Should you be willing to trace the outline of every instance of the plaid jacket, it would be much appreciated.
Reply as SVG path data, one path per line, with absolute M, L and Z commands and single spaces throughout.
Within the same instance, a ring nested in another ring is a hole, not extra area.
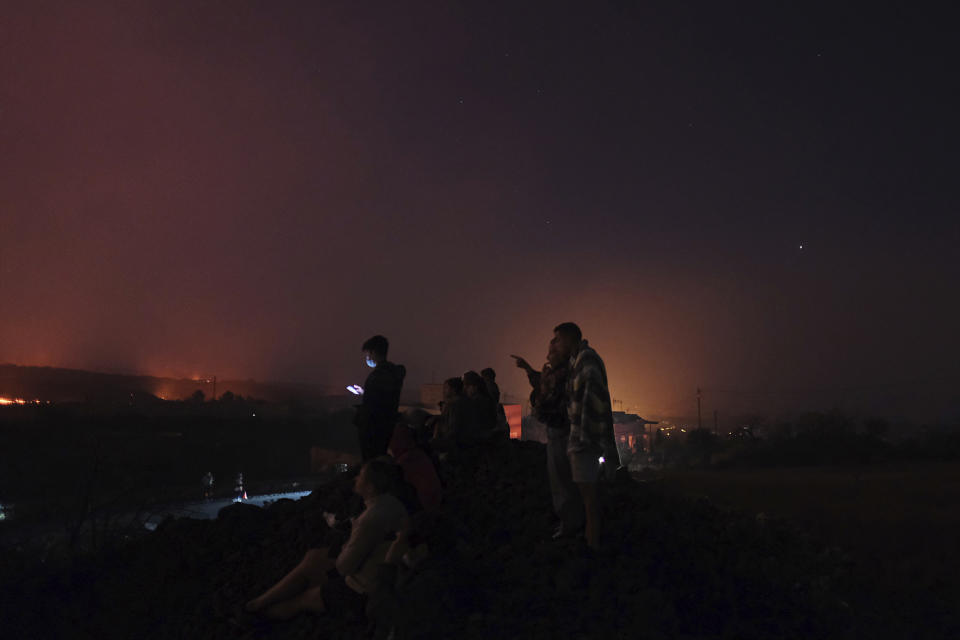
M 570 434 L 568 444 L 568 451 L 580 451 L 588 448 L 604 452 L 613 438 L 613 427 L 612 406 L 604 363 L 598 354 L 583 340 L 576 356 L 571 359 L 570 374 L 567 385 L 568 405 L 568 413 L 570 424 Z

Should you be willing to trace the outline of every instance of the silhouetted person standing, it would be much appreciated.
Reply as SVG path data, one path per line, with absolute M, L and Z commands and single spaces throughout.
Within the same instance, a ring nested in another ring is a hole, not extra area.
M 464 393 L 463 381 L 456 377 L 445 380 L 443 387 L 443 395 L 444 399 L 441 405 L 441 415 L 434 420 L 433 438 L 441 448 L 450 449 L 467 438 L 471 417 Z
M 493 434 L 496 424 L 497 413 L 495 401 L 489 395 L 486 384 L 480 375 L 474 371 L 468 371 L 463 376 L 464 392 L 473 423 L 470 431 L 475 442 L 487 441 Z
M 493 399 L 496 404 L 500 402 L 501 393 L 498 385 L 496 382 L 496 372 L 491 368 L 485 368 L 479 373 L 484 382 L 489 396 Z
M 389 345 L 387 338 L 377 334 L 365 342 L 362 347 L 367 365 L 373 369 L 367 378 L 363 388 L 362 401 L 353 422 L 358 428 L 362 459 L 366 461 L 386 454 L 389 442 L 398 418 L 399 399 L 406 372 L 405 367 L 389 362 L 387 356 Z
M 568 412 L 570 423 L 570 432 L 567 449 L 573 480 L 579 487 L 584 504 L 586 542 L 591 549 L 598 549 L 601 524 L 597 485 L 600 478 L 600 457 L 605 455 L 607 464 L 614 468 L 619 467 L 619 459 L 616 448 L 609 445 L 613 442 L 613 427 L 612 408 L 604 363 L 596 351 L 591 348 L 576 324 L 567 322 L 555 327 L 551 348 L 560 358 L 568 358 L 570 363 L 570 373 L 567 384 Z
M 573 481 L 567 449 L 570 430 L 568 410 L 567 385 L 569 372 L 569 358 L 562 357 L 555 351 L 551 349 L 542 371 L 537 371 L 524 359 L 514 355 L 517 366 L 525 371 L 532 388 L 530 399 L 533 415 L 546 427 L 547 439 L 547 468 L 553 506 L 560 523 L 553 535 L 554 539 L 576 535 L 584 527 L 584 510 L 579 488 Z
M 501 403 L 501 392 L 499 386 L 496 382 L 496 373 L 494 369 L 490 368 L 485 368 L 480 373 L 486 386 L 488 394 L 493 400 L 496 408 L 496 425 L 495 429 L 498 434 L 502 434 L 509 437 L 509 425 L 506 418 L 505 411 Z

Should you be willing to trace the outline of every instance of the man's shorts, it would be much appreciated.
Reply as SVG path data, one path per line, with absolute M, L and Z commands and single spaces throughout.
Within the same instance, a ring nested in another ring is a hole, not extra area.
M 599 459 L 602 453 L 597 449 L 587 446 L 580 450 L 576 451 L 568 451 L 568 456 L 570 461 L 573 483 L 587 483 L 598 482 L 600 475 L 600 464 Z

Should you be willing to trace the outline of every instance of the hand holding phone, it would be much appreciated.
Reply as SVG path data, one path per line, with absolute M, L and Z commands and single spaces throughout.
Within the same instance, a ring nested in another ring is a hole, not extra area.
M 364 391 L 363 387 L 359 385 L 350 385 L 345 388 L 354 395 L 363 395 Z

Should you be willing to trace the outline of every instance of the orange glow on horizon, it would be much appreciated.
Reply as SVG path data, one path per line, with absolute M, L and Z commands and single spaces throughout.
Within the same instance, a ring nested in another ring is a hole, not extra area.
M 37 399 L 32 401 L 28 401 L 21 398 L 12 398 L 0 397 L 0 405 L 11 405 L 15 404 L 20 405 L 24 405 L 29 403 L 39 404 L 41 400 Z

